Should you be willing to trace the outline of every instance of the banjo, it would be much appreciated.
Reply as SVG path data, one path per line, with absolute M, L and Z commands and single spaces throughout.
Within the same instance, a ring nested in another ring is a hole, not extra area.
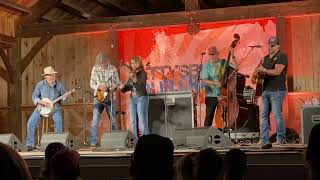
M 44 98 L 40 100 L 43 101 L 49 104 L 47 105 L 49 106 L 45 106 L 39 105 L 37 107 L 39 111 L 41 116 L 46 117 L 48 117 L 52 115 L 55 109 L 55 103 L 59 101 L 63 98 L 64 98 L 67 93 L 71 93 L 79 89 L 80 89 L 80 87 L 76 87 L 78 88 L 75 88 L 69 91 L 53 100 L 48 99 L 50 98 Z

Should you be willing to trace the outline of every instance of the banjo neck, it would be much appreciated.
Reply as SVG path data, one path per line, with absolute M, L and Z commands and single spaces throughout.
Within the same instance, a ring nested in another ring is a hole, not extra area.
M 75 88 L 65 93 L 52 101 L 52 104 L 54 104 L 62 99 L 66 94 L 71 92 L 71 93 L 77 90 L 77 89 L 81 89 L 79 88 Z

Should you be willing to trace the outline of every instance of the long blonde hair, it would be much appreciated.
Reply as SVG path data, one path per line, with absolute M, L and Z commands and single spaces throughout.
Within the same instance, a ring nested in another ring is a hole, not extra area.
M 139 64 L 139 68 L 144 69 L 144 65 L 142 61 L 142 58 L 139 56 L 135 56 L 131 58 L 130 65 L 131 67 L 131 61 L 135 61 L 134 62 Z

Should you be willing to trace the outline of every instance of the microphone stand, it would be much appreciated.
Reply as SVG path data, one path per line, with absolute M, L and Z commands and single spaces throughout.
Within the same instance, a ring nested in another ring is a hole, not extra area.
M 200 66 L 197 79 L 197 89 L 198 99 L 197 97 L 198 101 L 199 111 L 199 115 L 200 127 L 202 123 L 201 119 L 202 121 L 202 114 L 201 116 L 202 109 L 200 93 L 201 93 L 201 83 L 202 85 L 200 75 L 202 71 L 203 61 L 203 57 L 205 54 L 206 53 L 201 53 L 200 60 Z
M 84 116 L 83 122 L 84 126 L 83 135 L 83 145 L 87 145 L 86 138 L 86 126 L 87 122 L 86 124 L 87 120 L 87 107 L 88 99 L 87 94 L 90 94 L 93 99 L 94 97 L 94 95 L 89 91 L 85 91 L 83 95 L 83 110 L 84 108 L 83 115 L 84 113 L 83 117 Z
M 238 64 L 238 66 L 228 77 L 228 81 L 226 82 L 230 82 L 229 81 L 234 74 L 235 74 L 234 79 L 234 93 L 232 97 L 233 102 L 235 102 L 237 95 L 237 76 L 239 68 L 239 67 L 249 55 L 253 50 L 256 47 L 251 47 L 250 51 L 245 55 L 246 50 L 244 53 Z M 236 118 L 234 122 L 235 122 L 235 138 L 234 136 L 235 142 L 238 142 L 237 135 L 237 118 Z M 228 134 L 229 136 L 229 138 L 231 138 L 230 133 L 230 126 L 228 122 L 229 120 L 229 115 L 230 107 L 229 109 L 228 107 L 227 114 L 227 121 L 229 130 Z M 229 90 L 229 86 L 227 83 L 227 106 L 229 107 L 229 99 L 228 95 Z M 237 117 L 238 117 L 239 113 L 238 111 Z
M 165 136 L 169 138 L 168 129 L 168 115 L 167 100 L 167 82 L 170 80 L 163 74 L 165 73 L 161 73 L 159 70 L 155 69 L 155 72 L 161 75 L 164 80 L 164 103 L 165 113 L 164 111 L 165 115 L 164 113 L 165 118 L 164 116 L 165 124 Z
M 109 121 L 110 119 L 109 127 L 110 125 L 109 129 L 110 127 L 110 132 L 112 132 L 113 131 L 112 126 L 112 122 L 115 121 L 114 116 L 113 108 L 114 104 L 113 105 L 114 97 L 114 91 L 112 87 L 110 90 L 111 95 L 110 108 Z M 114 84 L 114 79 L 113 81 L 114 76 L 114 72 L 112 72 L 112 75 L 110 79 L 111 85 L 111 87 L 113 82 Z

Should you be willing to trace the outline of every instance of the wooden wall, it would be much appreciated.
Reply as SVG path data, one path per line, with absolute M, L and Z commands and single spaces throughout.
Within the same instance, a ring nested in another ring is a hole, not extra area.
M 290 87 L 290 91 L 295 92 L 320 92 L 320 52 L 320 15 L 313 16 L 309 16 L 293 17 L 287 19 L 289 28 L 287 33 L 291 40 L 291 56 L 290 69 L 289 76 L 292 76 L 292 86 Z
M 115 32 L 101 33 L 77 34 L 56 36 L 41 50 L 27 68 L 22 77 L 23 87 L 22 91 L 23 95 L 22 103 L 23 109 L 23 124 L 26 125 L 27 120 L 32 112 L 34 107 L 31 101 L 31 94 L 36 84 L 41 78 L 42 69 L 49 65 L 53 66 L 59 73 L 58 77 L 68 89 L 78 86 L 82 86 L 82 89 L 73 94 L 71 99 L 65 106 L 63 111 L 64 119 L 64 129 L 81 139 L 84 129 L 84 121 L 87 122 L 86 132 L 88 136 L 92 113 L 92 108 L 89 104 L 87 116 L 84 114 L 83 103 L 83 95 L 86 90 L 90 90 L 89 85 L 90 72 L 94 62 L 96 54 L 101 51 L 107 51 L 115 60 L 117 56 L 117 36 Z M 320 52 L 320 15 L 313 15 L 315 16 L 285 17 L 285 36 L 288 41 L 287 46 L 287 52 L 289 59 L 289 70 L 288 79 L 289 93 L 285 103 L 285 113 L 287 125 L 300 131 L 300 109 L 302 106 L 301 99 L 309 101 L 312 97 L 320 96 Z M 0 92 L 0 131 L 1 133 L 6 132 L 7 107 L 7 89 L 6 82 L 0 78 L 1 87 Z M 31 38 L 29 39 L 23 39 L 21 49 L 23 57 L 40 38 Z M 107 119 L 104 115 L 100 128 L 100 134 L 109 127 Z M 23 140 L 25 137 L 25 132 L 23 132 Z M 112 49 L 110 44 L 114 44 Z M 0 65 L 3 65 L 1 61 Z
M 110 44 L 114 44 L 115 38 L 110 36 L 114 36 L 114 33 L 110 33 L 102 33 L 80 34 L 56 36 L 50 40 L 48 44 L 43 47 L 23 74 L 22 81 L 23 93 L 22 105 L 28 107 L 33 106 L 31 99 L 32 92 L 37 82 L 42 79 L 41 75 L 44 67 L 49 66 L 53 66 L 58 73 L 58 78 L 65 86 L 66 90 L 79 86 L 82 88 L 75 92 L 65 106 L 63 112 L 64 130 L 70 132 L 76 136 L 81 136 L 83 132 L 84 122 L 83 96 L 86 91 L 92 91 L 89 86 L 91 70 L 94 64 L 96 55 L 100 52 L 105 52 L 114 58 L 118 47 L 114 45 L 112 50 Z M 22 39 L 22 57 L 29 51 L 39 38 Z M 87 131 L 89 132 L 89 128 L 92 116 L 92 107 L 88 106 L 87 110 L 88 110 L 86 121 L 88 125 Z M 34 108 L 28 108 L 23 114 L 23 124 L 25 125 L 33 109 Z M 104 131 L 109 127 L 104 114 L 103 121 L 100 125 Z M 26 133 L 27 132 L 23 132 L 23 138 Z
M 0 132 L 3 133 L 8 131 L 8 107 L 7 109 L 8 101 L 8 86 L 7 81 L 3 79 L 0 76 Z M 5 11 L 3 11 L 0 7 L 0 34 L 2 34 L 13 37 L 15 34 L 15 19 L 18 17 Z M 1 56 L 0 59 L 0 67 L 6 69 L 4 65 Z
M 289 61 L 288 76 L 288 86 L 289 92 L 286 101 L 285 109 L 286 117 L 286 123 L 288 127 L 293 128 L 300 132 L 301 128 L 300 123 L 301 123 L 300 110 L 303 106 L 303 101 L 310 101 L 314 97 L 320 98 L 320 27 L 320 14 L 316 15 L 308 16 L 286 17 L 285 21 L 286 25 L 285 24 L 286 29 L 287 51 Z

